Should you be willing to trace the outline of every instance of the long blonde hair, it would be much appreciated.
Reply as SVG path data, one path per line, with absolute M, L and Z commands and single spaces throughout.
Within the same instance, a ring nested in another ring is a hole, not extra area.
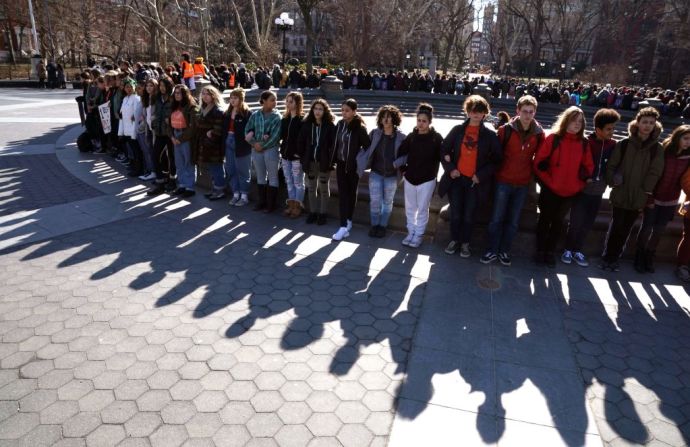
M 213 86 L 206 86 L 202 88 L 201 93 L 207 92 L 212 98 L 215 105 L 222 109 L 226 106 L 225 105 L 219 90 Z M 206 105 L 202 103 L 200 107 L 205 107 Z
M 560 137 L 564 137 L 566 135 L 568 126 L 571 121 L 579 116 L 582 120 L 582 126 L 577 134 L 578 138 L 583 139 L 586 126 L 586 119 L 583 110 L 575 106 L 571 106 L 561 113 L 552 127 L 552 133 L 556 134 Z

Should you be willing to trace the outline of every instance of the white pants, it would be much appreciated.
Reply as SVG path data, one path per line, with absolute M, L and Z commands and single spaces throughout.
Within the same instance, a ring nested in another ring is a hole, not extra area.
M 405 207 L 408 233 L 418 236 L 423 236 L 429 220 L 429 206 L 436 184 L 436 180 L 432 180 L 418 185 L 413 185 L 404 178 L 404 185 Z

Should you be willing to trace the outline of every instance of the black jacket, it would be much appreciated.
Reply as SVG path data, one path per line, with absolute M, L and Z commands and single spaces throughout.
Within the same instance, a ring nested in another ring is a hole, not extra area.
M 241 157 L 246 156 L 251 154 L 251 146 L 245 139 L 245 127 L 252 113 L 251 111 L 247 111 L 244 115 L 241 112 L 236 114 L 234 121 L 235 149 L 235 157 Z M 231 115 L 230 111 L 226 111 L 224 114 L 222 140 L 224 143 L 227 137 L 230 123 Z
M 304 116 L 287 117 L 283 117 L 281 121 L 281 135 L 280 154 L 283 159 L 292 161 L 300 159 L 297 143 Z
M 478 141 L 478 149 L 476 165 L 476 175 L 479 180 L 479 188 L 480 198 L 488 198 L 490 192 L 495 171 L 500 165 L 502 160 L 502 148 L 495 129 L 489 124 L 483 122 L 480 126 Z M 469 124 L 469 120 L 465 120 L 462 124 L 455 126 L 444 139 L 441 148 L 441 163 L 445 171 L 441 179 L 438 190 L 439 196 L 443 197 L 449 190 L 453 180 L 450 176 L 450 172 L 456 169 L 460 153 L 460 148 L 464 138 L 466 128 Z M 451 161 L 445 160 L 447 155 Z
M 311 122 L 304 122 L 301 127 L 298 139 L 297 145 L 303 170 L 306 174 L 310 171 L 312 162 L 319 162 L 319 172 L 327 172 L 333 169 L 331 151 L 333 147 L 336 127 L 331 123 L 323 123 L 319 135 L 319 140 L 318 148 L 314 148 L 317 134 L 315 124 Z
M 365 124 L 360 115 L 355 115 L 352 121 L 348 124 L 342 119 L 337 123 L 331 152 L 331 166 L 338 160 L 337 148 L 339 139 L 345 143 L 345 172 L 356 171 L 357 167 L 356 159 L 359 152 L 368 148 L 370 144 L 370 139 Z

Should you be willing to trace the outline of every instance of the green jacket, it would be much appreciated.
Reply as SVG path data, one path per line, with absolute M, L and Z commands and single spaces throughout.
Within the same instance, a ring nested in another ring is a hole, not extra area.
M 646 204 L 649 196 L 653 191 L 662 174 L 664 167 L 664 152 L 659 140 L 662 129 L 661 123 L 657 122 L 656 127 L 651 136 L 644 142 L 637 137 L 638 129 L 636 121 L 632 121 L 628 127 L 629 137 L 619 141 L 613 151 L 607 167 L 606 178 L 607 183 L 612 189 L 609 200 L 612 206 L 629 210 L 642 210 Z M 615 184 L 622 180 L 620 185 Z
M 281 116 L 275 109 L 266 117 L 261 109 L 251 114 L 245 129 L 245 135 L 250 132 L 254 132 L 253 140 L 249 141 L 251 145 L 256 142 L 260 143 L 263 149 L 270 149 L 278 146 L 280 140 L 281 120 Z M 266 140 L 262 139 L 264 135 L 268 136 Z
M 167 100 L 163 101 L 161 96 L 157 96 L 153 99 L 152 108 L 152 112 L 151 125 L 154 135 L 161 137 L 162 136 L 171 136 L 170 118 L 171 110 L 171 100 L 169 97 Z

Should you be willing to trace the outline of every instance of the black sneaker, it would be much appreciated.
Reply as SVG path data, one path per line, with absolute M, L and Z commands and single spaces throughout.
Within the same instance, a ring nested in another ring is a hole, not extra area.
M 552 269 L 556 267 L 556 258 L 554 254 L 552 253 L 546 253 L 544 256 L 544 263 L 545 263 L 547 267 Z
M 306 222 L 308 224 L 312 224 L 316 223 L 318 218 L 318 214 L 316 213 L 309 213 L 307 217 Z
M 377 237 L 378 226 L 377 225 L 371 227 L 368 233 L 368 236 L 374 238 L 372 237 Z
M 183 192 L 181 194 L 182 197 L 187 198 L 191 197 L 195 195 L 195 190 L 183 189 Z
M 375 237 L 380 238 L 384 238 L 386 235 L 386 228 L 380 225 L 378 226 L 377 227 Z
M 154 196 L 162 194 L 166 191 L 163 184 L 162 184 L 157 183 L 153 185 L 153 187 L 148 190 L 147 193 L 148 196 Z
M 325 225 L 327 222 L 327 214 L 323 213 L 319 214 L 318 215 L 317 220 L 316 222 L 318 226 Z
M 180 187 L 175 190 L 174 191 L 172 194 L 178 196 L 176 195 L 181 195 L 186 191 L 185 188 Z
M 507 253 L 503 252 L 498 254 L 498 258 L 500 262 L 503 266 L 510 266 L 512 262 L 511 261 L 511 256 Z
M 538 265 L 543 265 L 545 262 L 545 253 L 543 252 L 537 251 L 539 252 L 536 252 L 533 258 L 533 262 Z
M 491 252 L 487 252 L 480 258 L 480 262 L 484 264 L 489 264 L 497 260 L 499 258 L 498 257 L 495 253 Z

